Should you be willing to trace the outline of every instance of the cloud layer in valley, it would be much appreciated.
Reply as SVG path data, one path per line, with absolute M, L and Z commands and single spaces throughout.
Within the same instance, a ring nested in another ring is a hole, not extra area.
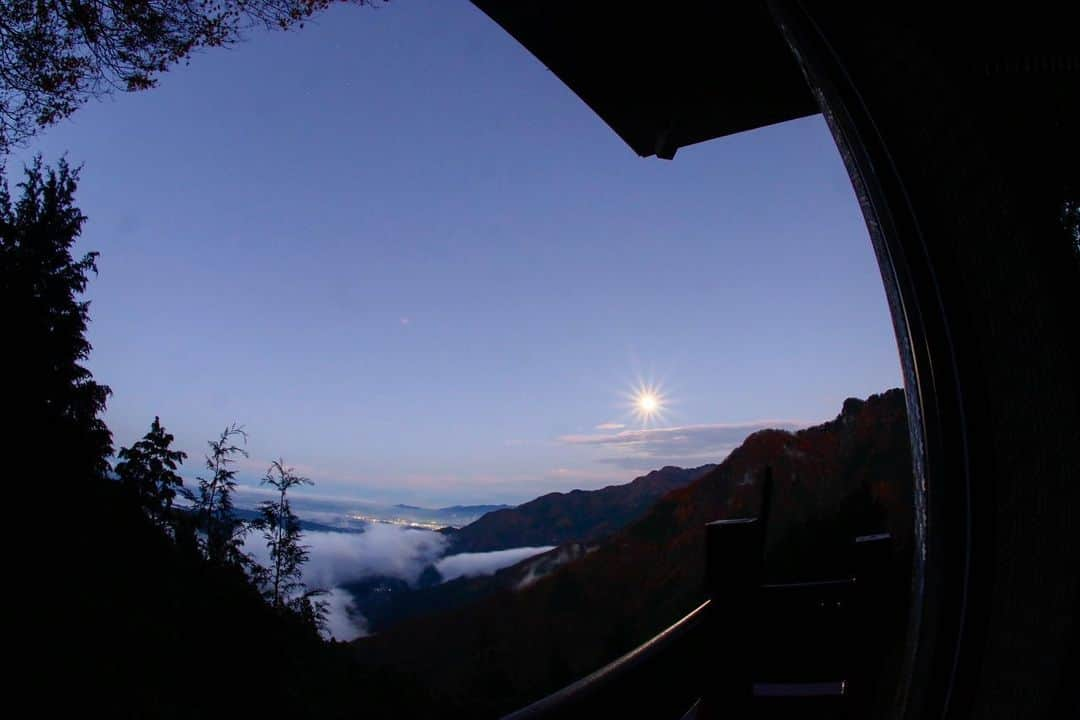
M 339 641 L 347 642 L 368 634 L 366 620 L 356 609 L 353 598 L 349 592 L 339 587 L 334 587 L 322 599 L 327 603 L 327 622 L 325 630 L 327 635 Z
M 443 535 L 431 531 L 401 527 L 384 523 L 372 523 L 361 533 L 312 531 L 303 533 L 302 541 L 309 549 L 309 558 L 303 569 L 303 579 L 309 589 L 328 589 L 328 634 L 339 640 L 349 640 L 366 634 L 366 620 L 356 612 L 349 594 L 340 585 L 377 575 L 391 576 L 414 585 L 424 568 L 436 561 L 445 551 L 447 540 Z M 264 539 L 257 533 L 250 533 L 244 547 L 262 565 L 270 563 Z
M 759 421 L 746 423 L 701 424 L 670 427 L 623 430 L 616 432 L 561 436 L 560 441 L 568 445 L 593 446 L 616 453 L 602 458 L 597 461 L 629 468 L 638 468 L 668 464 L 695 464 L 707 462 L 718 462 L 739 445 L 752 433 L 771 428 L 792 431 L 803 426 L 799 423 L 788 421 Z
M 303 543 L 309 546 L 310 558 L 304 569 L 304 580 L 311 587 L 331 587 L 375 575 L 383 575 L 398 578 L 414 585 L 425 567 L 442 555 L 447 543 L 445 536 L 431 531 L 401 527 L 384 523 L 372 523 L 362 533 L 306 532 L 303 536 Z
M 314 531 L 304 532 L 301 540 L 309 549 L 309 558 L 303 569 L 303 579 L 309 589 L 326 589 L 328 610 L 326 634 L 338 640 L 347 641 L 367 634 L 367 621 L 357 610 L 350 594 L 340 586 L 374 576 L 389 576 L 415 585 L 424 569 L 434 564 L 444 581 L 465 577 L 488 575 L 531 556 L 548 551 L 552 547 L 525 547 L 485 553 L 465 553 L 444 557 L 448 539 L 440 533 L 382 523 L 372 523 L 362 533 Z M 244 547 L 260 564 L 269 565 L 268 552 L 263 538 L 257 533 L 250 533 Z
M 501 569 L 517 563 L 529 557 L 551 550 L 555 546 L 545 546 L 541 547 L 522 547 L 490 552 L 472 553 L 464 553 L 448 556 L 434 563 L 444 581 L 448 581 L 461 577 L 469 577 L 492 574 Z

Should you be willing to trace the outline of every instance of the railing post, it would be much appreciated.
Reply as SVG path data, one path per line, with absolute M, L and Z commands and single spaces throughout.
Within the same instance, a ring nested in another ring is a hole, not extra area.
M 712 601 L 708 626 L 709 637 L 717 663 L 706 670 L 706 681 L 699 716 L 702 720 L 715 717 L 736 717 L 748 711 L 752 697 L 753 673 L 758 651 L 754 641 L 758 620 L 756 612 L 757 598 L 762 580 L 762 565 L 766 527 L 771 496 L 771 470 L 766 468 L 762 483 L 759 517 L 719 520 L 706 524 L 706 590 Z
M 853 664 L 849 673 L 850 687 L 849 693 L 853 716 L 869 714 L 872 710 L 873 699 L 876 693 L 877 674 L 880 669 L 881 633 L 873 631 L 888 617 L 886 580 L 893 567 L 893 545 L 891 535 L 887 533 L 857 536 L 852 543 L 851 569 L 855 582 L 855 595 L 848 616 L 848 629 L 852 636 L 850 660 Z
M 752 691 L 751 660 L 755 653 L 752 630 L 756 620 L 753 613 L 754 599 L 761 577 L 761 525 L 756 517 L 711 522 L 706 525 L 707 561 L 706 581 L 709 596 L 712 601 L 708 629 L 713 656 L 720 661 L 707 670 L 702 718 L 720 717 L 720 711 L 734 713 L 731 718 L 748 709 Z

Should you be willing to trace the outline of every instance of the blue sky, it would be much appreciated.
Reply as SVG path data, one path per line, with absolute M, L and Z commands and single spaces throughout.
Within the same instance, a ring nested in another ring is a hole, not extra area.
M 716 461 L 748 431 L 764 424 L 817 422 L 835 416 L 843 400 L 900 385 L 898 359 L 880 278 L 848 178 L 820 116 L 684 148 L 673 162 L 639 158 L 550 72 L 475 8 L 464 2 L 401 0 L 378 10 L 338 6 L 297 33 L 258 33 L 232 49 L 207 51 L 166 75 L 156 90 L 90 104 L 15 155 L 11 171 L 35 152 L 84 164 L 79 199 L 89 219 L 80 247 L 101 251 L 100 274 L 90 285 L 94 374 L 115 390 L 106 416 L 119 444 L 131 444 L 158 414 L 190 456 L 185 474 L 194 476 L 207 439 L 231 421 L 243 423 L 250 435 L 245 477 L 254 481 L 271 458 L 281 456 L 316 480 L 320 492 L 415 504 L 522 501 L 543 492 L 624 482 L 653 466 Z M 641 378 L 664 385 L 667 421 L 644 433 L 627 411 L 625 393 Z

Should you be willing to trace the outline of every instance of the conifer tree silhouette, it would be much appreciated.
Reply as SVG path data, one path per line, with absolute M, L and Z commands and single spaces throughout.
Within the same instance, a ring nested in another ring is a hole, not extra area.
M 309 556 L 309 548 L 301 543 L 301 531 L 299 519 L 292 510 L 288 492 L 294 487 L 314 484 L 310 479 L 297 475 L 293 468 L 287 466 L 282 458 L 273 462 L 261 482 L 277 490 L 277 499 L 261 502 L 255 526 L 262 531 L 269 553 L 269 566 L 256 570 L 256 582 L 261 585 L 264 598 L 276 609 L 293 611 L 316 629 L 324 624 L 326 607 L 320 596 L 326 593 L 322 589 L 308 590 L 302 579 L 302 568 Z
M 149 432 L 129 448 L 121 448 L 118 454 L 119 461 L 115 469 L 121 485 L 134 496 L 139 504 L 159 526 L 165 527 L 171 519 L 173 502 L 178 492 L 183 490 L 183 480 L 176 471 L 186 458 L 186 453 L 170 449 L 175 436 L 166 431 L 160 422 L 159 417 L 155 416 Z
M 70 253 L 86 219 L 74 201 L 80 173 L 64 160 L 47 169 L 39 156 L 24 171 L 20 199 L 12 201 L 4 168 L 0 163 L 0 301 L 5 323 L 3 360 L 12 391 L 6 398 L 5 414 L 14 419 L 10 445 L 32 464 L 36 478 L 61 482 L 69 488 L 108 474 L 113 437 L 101 417 L 111 390 L 96 381 L 83 363 L 92 351 L 86 333 L 89 316 L 89 301 L 81 299 L 91 271 L 96 272 L 97 252 L 88 252 L 77 260 Z
M 210 474 L 208 478 L 199 477 L 199 493 L 194 498 L 194 510 L 205 534 L 201 544 L 206 558 L 213 564 L 245 567 L 251 561 L 242 550 L 242 542 L 248 528 L 235 515 L 232 497 L 236 485 L 234 465 L 238 456 L 247 457 L 247 452 L 235 442 L 246 442 L 247 436 L 242 427 L 234 423 L 224 429 L 218 439 L 209 441 L 210 452 L 205 457 L 206 467 Z

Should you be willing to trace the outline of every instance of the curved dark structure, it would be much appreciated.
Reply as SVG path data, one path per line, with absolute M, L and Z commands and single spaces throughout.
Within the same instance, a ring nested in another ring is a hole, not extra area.
M 1080 564 L 1080 342 L 1080 49 L 1077 10 L 981 8 L 952 14 L 918 5 L 882 7 L 774 0 L 768 3 L 560 3 L 547 0 L 475 0 L 476 4 L 554 71 L 640 155 L 672 158 L 680 147 L 821 111 L 832 130 L 863 208 L 889 300 L 906 383 L 915 466 L 917 547 L 904 669 L 892 681 L 891 715 L 899 718 L 1076 717 Z M 660 701 L 623 702 L 652 679 L 673 672 L 707 696 L 716 671 L 691 617 L 638 652 L 518 714 L 522 717 L 559 717 L 603 709 L 677 717 Z M 672 657 L 684 657 L 681 673 L 664 668 Z

